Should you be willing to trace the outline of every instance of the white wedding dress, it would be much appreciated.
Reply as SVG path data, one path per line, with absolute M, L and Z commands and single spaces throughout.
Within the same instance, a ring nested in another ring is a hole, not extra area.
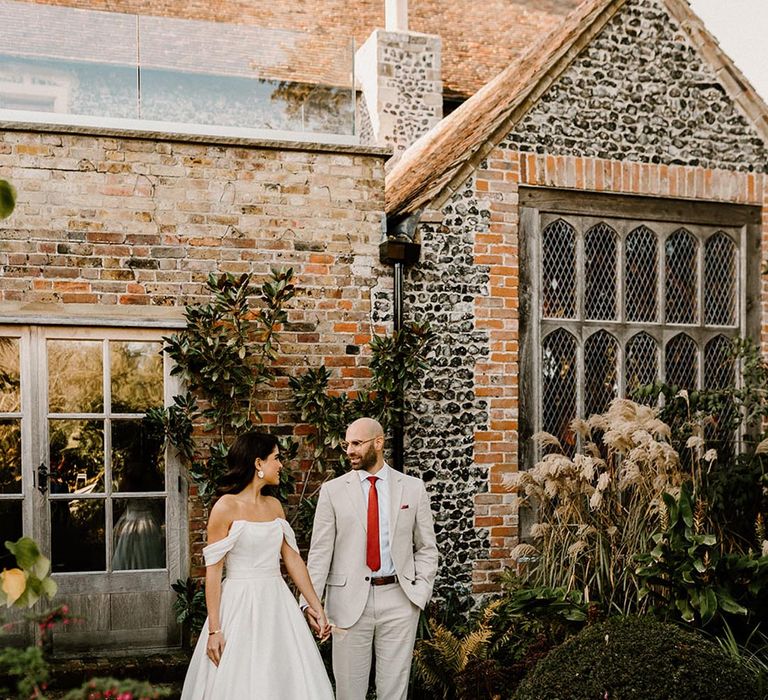
M 333 690 L 313 636 L 295 599 L 280 573 L 280 550 L 284 540 L 298 552 L 294 533 L 286 520 L 277 519 L 265 522 L 234 520 L 227 537 L 204 548 L 203 553 L 206 565 L 215 564 L 225 557 L 226 577 L 222 585 L 220 621 L 225 646 L 218 668 L 206 655 L 209 625 L 206 620 L 193 654 L 180 700 L 333 700 Z

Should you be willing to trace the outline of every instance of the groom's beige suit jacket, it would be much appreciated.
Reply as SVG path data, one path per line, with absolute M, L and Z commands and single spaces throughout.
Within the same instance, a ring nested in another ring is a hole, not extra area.
M 371 572 L 366 564 L 367 510 L 359 473 L 352 471 L 324 484 L 319 494 L 307 564 L 314 588 L 320 597 L 325 593 L 325 610 L 329 620 L 339 628 L 350 628 L 360 617 L 369 598 Z M 413 604 L 423 609 L 431 597 L 438 564 L 438 554 L 429 499 L 423 480 L 392 470 L 389 479 L 390 497 L 389 526 L 391 555 L 401 588 Z

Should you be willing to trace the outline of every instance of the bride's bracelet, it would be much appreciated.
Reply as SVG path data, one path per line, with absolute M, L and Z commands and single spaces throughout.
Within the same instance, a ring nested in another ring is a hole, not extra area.
M 220 630 L 209 631 L 208 634 L 210 636 L 221 633 L 222 630 L 218 629 Z

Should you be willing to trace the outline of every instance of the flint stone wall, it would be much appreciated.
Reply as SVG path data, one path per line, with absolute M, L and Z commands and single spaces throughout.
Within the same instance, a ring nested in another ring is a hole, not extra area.
M 523 151 L 666 164 L 675 164 L 732 170 L 766 172 L 768 151 L 755 130 L 726 94 L 712 68 L 700 56 L 674 18 L 670 16 L 659 0 L 629 0 L 505 140 L 507 147 Z

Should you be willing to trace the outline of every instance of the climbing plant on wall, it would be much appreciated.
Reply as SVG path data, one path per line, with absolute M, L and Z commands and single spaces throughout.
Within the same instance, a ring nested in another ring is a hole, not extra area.
M 190 476 L 197 485 L 201 499 L 208 505 L 214 495 L 217 481 L 226 469 L 227 438 L 262 422 L 255 400 L 256 393 L 274 379 L 278 346 L 276 335 L 278 329 L 287 319 L 287 306 L 296 293 L 292 269 L 272 270 L 270 278 L 257 288 L 252 283 L 251 275 L 210 275 L 205 286 L 212 297 L 210 303 L 187 306 L 185 310 L 186 329 L 165 339 L 165 350 L 176 365 L 171 372 L 186 381 L 187 393 L 174 397 L 171 407 L 149 411 L 145 420 L 148 429 L 163 431 L 188 465 Z M 195 425 L 199 423 L 209 450 L 206 458 L 200 456 L 193 436 Z M 288 459 L 295 455 L 297 446 L 283 442 L 280 449 Z M 285 470 L 281 489 L 286 492 L 292 488 L 289 471 Z

